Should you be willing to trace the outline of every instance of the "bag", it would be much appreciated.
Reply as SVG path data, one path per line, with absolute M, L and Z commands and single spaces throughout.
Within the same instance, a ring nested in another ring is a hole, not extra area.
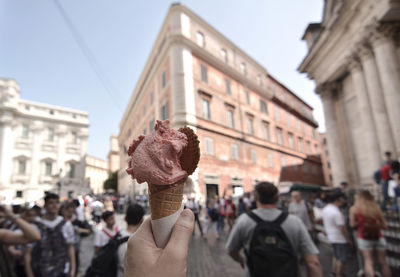
M 69 260 L 68 249 L 68 245 L 66 242 L 62 232 L 62 229 L 66 222 L 67 221 L 63 220 L 53 228 L 49 228 L 49 227 L 41 223 L 36 223 L 39 229 L 41 236 L 41 241 L 36 242 L 32 250 L 32 259 L 31 263 L 34 274 L 37 277 L 57 276 L 61 273 L 64 273 L 65 267 Z
M 381 180 L 381 176 L 380 169 L 376 171 L 373 176 L 374 180 L 376 183 L 377 184 L 379 185 Z
M 282 212 L 277 219 L 271 222 L 263 220 L 251 211 L 247 215 L 254 220 L 257 224 L 254 230 L 251 240 L 249 250 L 245 251 L 247 259 L 247 265 L 252 277 L 279 277 L 283 276 L 288 277 L 298 277 L 297 255 L 292 246 L 289 240 L 281 227 L 281 225 L 285 220 L 289 214 Z
M 379 240 L 380 236 L 381 227 L 377 220 L 372 218 L 365 218 L 365 221 L 362 227 L 361 228 L 361 232 L 364 239 L 371 240 Z
M 129 238 L 128 236 L 121 238 L 120 232 L 116 232 L 118 233 L 111 239 L 109 241 L 106 245 L 101 248 L 92 260 L 90 265 L 85 274 L 85 277 L 113 277 L 117 276 L 117 271 L 118 259 L 117 252 L 120 245 L 126 242 Z
M 73 225 L 79 227 L 77 228 L 85 229 L 90 231 L 90 234 L 87 234 L 83 233 L 79 235 L 82 237 L 86 237 L 90 235 L 93 231 L 91 226 L 88 222 L 87 220 L 83 221 L 82 221 L 75 219 L 73 223 L 72 223 Z
M 209 210 L 209 215 L 211 219 L 212 222 L 214 222 L 218 220 L 219 214 L 217 209 L 213 208 Z

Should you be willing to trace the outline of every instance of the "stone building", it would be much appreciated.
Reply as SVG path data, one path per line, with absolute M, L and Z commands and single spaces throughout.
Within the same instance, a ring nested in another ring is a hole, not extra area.
M 20 201 L 36 201 L 42 199 L 46 191 L 52 191 L 58 193 L 62 196 L 75 196 L 90 191 L 85 182 L 85 157 L 87 149 L 88 129 L 89 123 L 88 116 L 86 112 L 29 101 L 21 99 L 19 86 L 15 81 L 10 79 L 0 78 L 0 200 L 11 204 L 16 198 Z
M 169 119 L 174 129 L 187 125 L 194 129 L 200 139 L 201 157 L 198 168 L 188 181 L 184 191 L 202 200 L 217 195 L 240 195 L 245 191 L 251 191 L 258 181 L 265 180 L 280 184 L 281 167 L 292 166 L 297 175 L 307 175 L 307 183 L 323 184 L 320 159 L 314 156 L 319 152 L 319 142 L 316 130 L 317 124 L 313 118 L 311 107 L 268 73 L 266 69 L 199 17 L 183 5 L 173 4 L 169 11 L 159 33 L 153 48 L 121 121 L 119 139 L 121 169 L 119 173 L 119 187 L 122 194 L 133 193 L 137 195 L 146 194 L 147 184 L 135 184 L 125 172 L 128 157 L 126 151 L 133 139 L 141 135 L 151 132 L 157 119 Z
M 92 192 L 96 194 L 100 194 L 104 191 L 103 187 L 104 181 L 106 181 L 109 175 L 109 172 L 108 161 L 103 160 L 92 156 L 87 155 L 85 158 L 85 177 L 91 191 Z
M 316 84 L 316 91 L 321 97 L 325 113 L 328 147 L 332 166 L 333 182 L 336 187 L 342 181 L 348 181 L 351 185 L 367 184 L 371 183 L 373 172 L 378 169 L 383 159 L 383 152 L 391 151 L 397 159 L 400 154 L 400 125 L 398 120 L 400 116 L 400 65 L 399 61 L 400 55 L 399 37 L 400 9 L 399 1 L 385 0 L 326 0 L 324 9 L 322 22 L 310 24 L 307 28 L 303 37 L 308 46 L 308 53 L 299 67 L 299 71 L 307 74 Z
M 120 169 L 120 162 L 119 157 L 120 159 L 119 152 L 118 135 L 114 135 L 116 134 L 110 136 L 110 150 L 107 157 L 108 163 L 108 168 L 110 172 L 114 172 Z

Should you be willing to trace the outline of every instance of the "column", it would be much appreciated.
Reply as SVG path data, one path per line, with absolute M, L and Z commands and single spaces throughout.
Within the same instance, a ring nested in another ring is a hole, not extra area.
M 362 130 L 362 137 L 358 138 L 358 143 L 363 143 L 360 148 L 364 150 L 359 155 L 360 175 L 361 179 L 367 178 L 371 176 L 371 172 L 374 172 L 380 165 L 380 158 L 379 147 L 376 135 L 376 132 L 369 102 L 369 98 L 366 85 L 363 71 L 360 63 L 357 59 L 352 58 L 349 64 L 349 67 L 354 86 L 354 90 L 356 95 L 358 107 L 358 111 L 360 115 Z
M 395 43 L 393 37 L 394 29 L 394 25 L 390 24 L 384 24 L 375 29 L 370 39 L 373 47 L 377 66 L 381 82 L 384 100 L 386 104 L 388 119 L 391 126 L 396 149 L 395 157 L 398 157 L 400 153 L 400 126 L 399 122 L 400 114 L 400 95 L 399 91 L 400 87 L 400 75 L 398 67 L 399 63 L 396 51 Z
M 380 152 L 381 156 L 385 151 L 389 151 L 395 153 L 395 145 L 391 128 L 389 122 L 387 111 L 383 95 L 381 83 L 375 60 L 373 54 L 372 49 L 364 45 L 360 49 L 359 54 L 364 72 L 365 79 L 370 102 L 372 110 L 372 114 L 375 125 L 375 128 L 379 144 Z
M 328 84 L 325 84 L 317 88 L 317 92 L 320 96 L 323 104 L 325 119 L 327 137 L 327 141 L 332 170 L 333 182 L 334 186 L 339 186 L 340 182 L 344 181 L 348 181 L 348 177 L 346 171 L 346 165 L 344 157 L 342 151 L 339 128 L 336 114 L 335 110 L 335 106 L 333 94 L 336 88 L 336 84 L 332 83 Z
M 14 139 L 15 134 L 12 129 L 12 124 L 14 119 L 12 112 L 5 111 L 0 117 L 0 190 L 6 189 L 6 187 L 10 188 L 11 184 L 10 182 L 13 171 L 13 165 L 12 154 L 14 147 L 15 140 Z

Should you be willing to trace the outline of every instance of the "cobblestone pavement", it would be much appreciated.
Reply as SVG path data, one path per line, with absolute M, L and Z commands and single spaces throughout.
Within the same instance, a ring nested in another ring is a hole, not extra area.
M 227 232 L 222 236 L 220 240 L 216 240 L 214 236 L 213 229 L 209 231 L 206 238 L 201 238 L 196 224 L 195 234 L 192 237 L 189 248 L 188 259 L 188 277 L 244 277 L 244 271 L 239 264 L 233 261 L 228 255 L 225 248 L 225 244 L 227 239 Z M 94 236 L 92 235 L 82 239 L 81 246 L 80 260 L 81 262 L 78 277 L 82 277 L 93 256 L 93 242 Z M 318 247 L 320 251 L 319 257 L 324 273 L 324 277 L 330 276 L 332 263 L 332 251 L 329 245 L 322 243 Z M 346 268 L 346 276 L 351 277 L 356 276 L 357 268 L 357 264 L 356 257 L 353 255 Z M 125 228 L 124 215 L 117 214 L 116 219 L 117 223 L 120 228 Z

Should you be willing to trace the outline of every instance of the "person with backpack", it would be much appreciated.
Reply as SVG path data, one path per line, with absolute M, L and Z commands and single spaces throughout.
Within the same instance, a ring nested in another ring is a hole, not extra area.
M 75 234 L 74 229 L 71 223 L 58 214 L 60 207 L 59 195 L 52 193 L 47 193 L 44 199 L 45 202 L 44 207 L 46 211 L 45 215 L 36 223 L 40 231 L 42 239 L 34 244 L 27 247 L 25 255 L 25 260 L 26 272 L 28 277 L 74 277 L 76 268 L 74 244 L 75 240 Z
M 105 224 L 102 228 L 95 233 L 94 243 L 95 249 L 95 253 L 97 253 L 101 247 L 105 246 L 108 242 L 111 239 L 118 233 L 119 229 L 116 223 L 115 219 L 114 212 L 110 211 L 107 211 L 103 212 L 102 217 L 101 217 Z
M 259 182 L 255 188 L 255 198 L 257 205 L 257 209 L 242 215 L 238 218 L 228 239 L 226 246 L 229 255 L 245 269 L 246 276 L 259 277 L 263 276 L 274 277 L 282 276 L 289 277 L 295 277 L 299 276 L 297 257 L 300 254 L 304 258 L 309 277 L 322 277 L 322 271 L 318 257 L 317 258 L 318 251 L 304 225 L 299 218 L 281 211 L 276 208 L 279 200 L 279 191 L 272 183 L 266 182 Z M 243 247 L 246 255 L 246 259 L 239 253 Z
M 383 276 L 386 277 L 391 277 L 391 272 L 386 260 L 386 242 L 381 231 L 382 229 L 386 229 L 386 222 L 382 212 L 374 199 L 373 195 L 368 190 L 362 190 L 355 196 L 355 203 L 350 210 L 350 226 L 357 229 L 357 242 L 358 248 L 362 254 L 364 263 L 364 273 L 366 277 L 374 277 L 374 250 L 377 255 L 377 259 L 380 264 Z
M 217 205 L 211 201 L 207 201 L 206 205 L 206 209 L 205 226 L 203 237 L 206 238 L 206 236 L 209 230 L 213 227 L 216 238 L 219 239 L 219 237 L 217 229 L 217 222 L 219 217 L 218 206 L 219 205 Z

